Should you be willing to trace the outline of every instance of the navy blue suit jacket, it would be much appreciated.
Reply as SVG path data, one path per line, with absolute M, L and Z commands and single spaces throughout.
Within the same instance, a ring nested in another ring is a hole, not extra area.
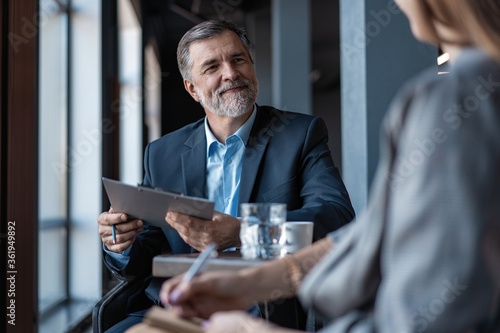
M 266 106 L 259 106 L 243 158 L 242 167 L 239 202 L 273 202 L 286 203 L 288 208 L 287 221 L 315 221 L 314 240 L 322 238 L 328 233 L 352 220 L 354 213 L 346 189 L 334 164 L 327 143 L 328 135 L 324 120 L 308 115 L 282 111 Z M 144 185 L 177 191 L 190 196 L 206 197 L 206 138 L 203 118 L 147 145 L 144 159 L 145 175 L 143 182 Z M 153 256 L 166 252 L 175 253 L 189 253 L 195 251 L 182 240 L 176 231 L 170 228 L 149 228 L 137 236 L 131 251 L 129 264 L 120 272 L 106 259 L 107 265 L 114 273 L 126 278 L 148 277 L 151 273 L 151 264 Z

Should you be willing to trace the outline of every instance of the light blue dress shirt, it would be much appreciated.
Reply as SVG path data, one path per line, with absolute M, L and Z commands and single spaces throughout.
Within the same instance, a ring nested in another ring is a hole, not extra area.
M 238 215 L 239 193 L 242 165 L 242 159 L 256 116 L 256 106 L 254 106 L 251 116 L 248 119 L 237 131 L 226 139 L 225 143 L 220 143 L 215 137 L 211 131 L 208 123 L 208 119 L 205 116 L 205 131 L 207 144 L 206 191 L 209 200 L 214 201 L 216 210 L 235 217 Z M 104 250 L 112 259 L 117 269 L 122 269 L 128 264 L 130 251 L 132 246 L 128 248 L 121 254 L 110 251 L 103 245 Z
M 209 200 L 214 201 L 216 210 L 236 217 L 238 213 L 238 203 L 242 164 L 242 160 L 245 149 L 256 115 L 255 107 L 249 118 L 234 134 L 228 137 L 224 143 L 219 143 L 210 130 L 207 118 L 205 118 L 205 131 L 207 139 L 207 160 L 206 191 Z

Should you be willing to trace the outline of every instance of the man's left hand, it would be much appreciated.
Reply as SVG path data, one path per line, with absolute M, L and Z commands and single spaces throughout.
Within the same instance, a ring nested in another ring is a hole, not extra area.
M 235 218 L 229 215 L 221 213 L 216 211 L 212 220 L 205 220 L 181 213 L 171 212 L 167 212 L 165 219 L 170 226 L 177 230 L 183 240 L 192 247 L 201 252 L 212 242 L 218 244 L 218 250 L 222 250 L 227 248 L 240 246 L 240 240 L 239 236 L 240 226 L 240 222 Z

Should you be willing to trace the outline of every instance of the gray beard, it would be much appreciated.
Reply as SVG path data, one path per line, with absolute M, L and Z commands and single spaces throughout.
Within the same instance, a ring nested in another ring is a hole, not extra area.
M 200 96 L 200 104 L 205 108 L 206 108 L 216 115 L 236 118 L 245 114 L 255 103 L 259 87 L 246 80 L 244 81 L 237 81 L 231 86 L 219 88 L 216 92 L 209 97 L 197 91 L 198 96 Z M 235 94 L 231 94 L 231 96 L 223 98 L 220 94 L 227 90 L 239 86 L 246 86 L 246 89 L 244 89 Z

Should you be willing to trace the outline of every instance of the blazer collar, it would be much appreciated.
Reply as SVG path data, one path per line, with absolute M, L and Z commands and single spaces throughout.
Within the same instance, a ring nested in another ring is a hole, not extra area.
M 206 197 L 205 189 L 206 179 L 206 138 L 203 124 L 203 120 L 200 120 L 198 126 L 184 143 L 184 145 L 191 148 L 181 154 L 182 171 L 182 175 L 184 182 L 184 193 L 189 196 Z
M 243 203 L 250 202 L 252 191 L 255 185 L 255 180 L 265 151 L 271 136 L 268 130 L 270 125 L 270 114 L 266 107 L 257 106 L 257 113 L 243 157 L 240 185 L 239 204 Z

